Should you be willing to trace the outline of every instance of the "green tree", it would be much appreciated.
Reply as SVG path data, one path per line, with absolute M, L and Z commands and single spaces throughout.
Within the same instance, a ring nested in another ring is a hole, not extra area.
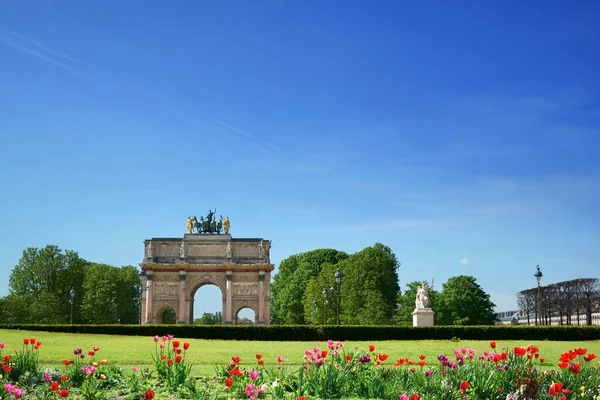
M 399 290 L 397 270 L 398 264 L 395 256 L 388 247 L 378 243 L 346 258 L 335 264 L 331 263 L 323 263 L 319 274 L 310 278 L 305 290 L 303 302 L 305 318 L 313 324 L 337 324 L 337 312 L 339 306 L 340 314 L 340 323 L 370 325 L 391 323 Z M 338 269 L 343 275 L 339 288 L 334 276 Z
M 117 283 L 117 291 L 118 295 L 116 299 L 116 310 L 119 324 L 135 324 L 139 322 L 140 314 L 140 303 L 141 299 L 140 284 L 138 273 L 138 269 L 134 266 L 128 265 L 117 269 L 116 273 Z
M 83 297 L 81 307 L 82 314 L 85 322 L 91 324 L 111 324 L 117 322 L 116 304 L 118 293 L 117 279 L 115 279 L 118 273 L 115 267 L 105 264 L 100 264 L 92 263 L 86 267 L 83 285 Z
M 81 310 L 84 321 L 91 324 L 103 324 L 124 323 L 133 324 L 139 322 L 140 292 L 140 284 L 136 268 L 132 266 L 117 267 L 105 264 L 90 263 L 86 268 L 83 283 L 83 292 Z
M 338 268 L 338 264 L 328 263 L 323 263 L 320 275 L 309 278 L 309 281 L 304 292 L 304 313 L 306 321 L 315 324 L 335 324 L 337 321 L 337 310 L 339 299 L 337 284 L 334 277 Z M 326 296 L 322 296 L 325 289 Z
M 443 286 L 442 291 L 439 295 L 436 304 L 436 323 L 439 325 L 490 325 L 494 324 L 496 319 L 494 311 L 495 304 L 491 302 L 490 297 L 477 283 L 475 277 L 462 275 L 450 278 Z
M 177 323 L 175 310 L 172 309 L 174 308 L 169 307 L 163 312 L 162 317 L 162 324 L 175 324 Z
M 399 264 L 394 254 L 390 248 L 377 242 L 373 247 L 368 247 L 340 262 L 338 266 L 344 275 L 341 284 L 341 319 L 343 324 L 350 325 L 369 325 L 392 324 L 396 303 L 399 292 L 398 275 L 397 271 Z
M 397 305 L 398 303 L 398 308 L 396 309 L 394 318 L 395 324 L 405 326 L 412 326 L 413 322 L 413 318 L 412 313 L 415 308 L 415 302 L 417 290 L 418 287 L 423 284 L 428 284 L 424 281 L 415 281 L 407 284 L 406 288 L 402 294 L 398 296 Z M 429 296 L 430 306 L 434 311 L 436 308 L 436 302 L 439 294 L 433 288 L 429 288 L 428 294 Z
M 318 276 L 321 271 L 323 264 L 327 263 L 336 264 L 341 260 L 345 259 L 349 256 L 344 252 L 333 249 L 319 249 L 290 256 L 281 262 L 277 273 L 274 277 L 271 287 L 271 322 L 275 324 L 303 324 L 310 320 L 310 315 L 305 319 L 305 303 L 307 286 L 312 278 Z
M 218 311 L 214 313 L 206 313 L 205 311 L 201 317 L 194 320 L 194 324 L 207 325 L 217 325 L 222 323 L 222 312 Z
M 82 274 L 87 262 L 79 257 L 76 252 L 67 250 L 63 252 L 57 246 L 49 245 L 41 249 L 35 248 L 28 248 L 24 250 L 19 262 L 13 269 L 9 278 L 9 295 L 5 299 L 5 312 L 11 314 L 7 317 L 15 323 L 31 321 L 38 323 L 67 323 L 70 318 L 69 290 L 74 289 L 81 294 Z M 27 303 L 22 302 L 23 298 L 27 298 Z M 75 298 L 76 305 L 79 299 Z

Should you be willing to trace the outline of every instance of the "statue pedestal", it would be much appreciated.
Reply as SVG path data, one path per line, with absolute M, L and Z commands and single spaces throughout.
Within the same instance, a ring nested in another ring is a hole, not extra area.
M 415 309 L 413 313 L 412 312 L 413 318 L 413 326 L 434 326 L 434 313 L 431 308 L 426 308 L 424 309 Z
M 231 241 L 233 237 L 229 234 L 194 234 L 184 233 L 184 241 L 190 241 L 188 242 L 197 241 L 217 242 L 224 241 Z

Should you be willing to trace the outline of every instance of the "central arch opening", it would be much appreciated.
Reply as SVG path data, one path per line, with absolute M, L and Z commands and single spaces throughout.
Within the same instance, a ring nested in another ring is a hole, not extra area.
M 223 306 L 224 300 L 222 291 L 217 285 L 211 284 L 204 284 L 199 286 L 193 294 L 192 305 L 190 312 L 190 318 L 193 324 L 215 325 L 219 325 L 223 323 Z

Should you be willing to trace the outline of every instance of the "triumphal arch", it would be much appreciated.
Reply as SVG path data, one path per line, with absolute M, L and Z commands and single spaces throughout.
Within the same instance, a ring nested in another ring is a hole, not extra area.
M 216 209 L 200 219 L 188 217 L 187 231 L 182 238 L 154 238 L 144 241 L 145 250 L 143 262 L 139 264 L 142 270 L 141 323 L 161 323 L 163 314 L 166 310 L 171 309 L 175 311 L 178 323 L 191 324 L 193 316 L 194 294 L 201 286 L 209 284 L 216 285 L 222 293 L 222 310 L 223 324 L 236 324 L 238 311 L 244 308 L 253 309 L 255 316 L 255 324 L 270 324 L 270 274 L 274 267 L 270 262 L 270 251 L 271 241 L 260 238 L 235 238 L 229 233 L 230 227 L 229 217 L 216 219 Z

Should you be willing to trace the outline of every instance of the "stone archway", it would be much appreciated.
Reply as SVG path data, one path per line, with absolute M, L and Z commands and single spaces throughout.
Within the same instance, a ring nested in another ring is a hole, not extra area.
M 242 305 L 234 314 L 234 324 L 237 325 L 243 324 L 242 320 L 241 319 L 240 312 L 243 310 L 250 310 L 254 313 L 254 317 L 252 319 L 251 324 L 255 324 L 258 323 L 258 314 L 256 310 L 252 307 L 246 305 Z
M 234 324 L 237 313 L 241 308 L 250 308 L 255 312 L 257 324 L 270 324 L 270 274 L 274 267 L 269 260 L 270 242 L 262 239 L 234 239 L 228 234 L 185 234 L 184 239 L 170 238 L 155 238 L 145 241 L 145 256 L 140 266 L 145 275 L 142 283 L 141 312 L 141 323 L 157 323 L 166 308 L 171 307 L 176 311 L 178 323 L 192 324 L 194 294 L 199 287 L 208 284 L 216 285 L 221 291 L 223 324 Z
M 221 309 L 217 310 L 221 312 L 221 325 L 224 320 L 224 312 L 226 308 L 226 304 L 225 302 L 226 298 L 226 294 L 224 290 L 219 286 L 215 284 L 206 282 L 201 282 L 203 283 L 196 284 L 196 287 L 190 285 L 189 295 L 185 296 L 189 298 L 189 319 L 190 323 L 194 323 L 194 322 L 200 315 L 196 313 L 195 306 L 196 301 L 197 303 L 197 294 L 200 289 L 204 287 L 209 286 L 218 288 L 221 298 Z

